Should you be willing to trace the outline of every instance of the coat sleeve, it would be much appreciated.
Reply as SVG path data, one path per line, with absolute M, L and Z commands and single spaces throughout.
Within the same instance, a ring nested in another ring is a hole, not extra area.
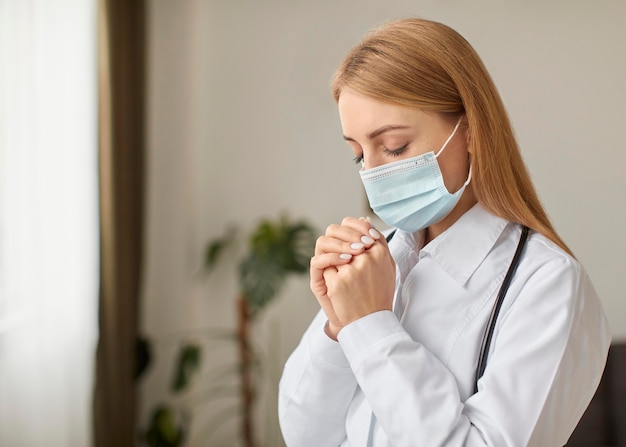
M 283 437 L 287 446 L 308 447 L 337 447 L 346 439 L 345 425 L 348 409 L 355 391 L 357 384 L 349 364 L 338 343 L 330 339 L 324 332 L 325 316 L 321 310 L 303 336 L 299 344 L 286 362 L 279 386 L 279 420 Z
M 343 328 L 339 335 L 339 341 L 361 388 L 390 445 L 399 446 L 421 445 L 457 447 L 464 446 L 561 446 L 565 444 L 592 397 L 602 375 L 610 340 L 607 324 L 600 303 L 585 273 L 573 259 L 559 258 L 533 271 L 510 289 L 507 298 L 513 302 L 500 317 L 485 374 L 479 382 L 478 392 L 462 402 L 454 375 L 423 346 L 409 336 L 392 312 L 384 311 L 369 315 Z

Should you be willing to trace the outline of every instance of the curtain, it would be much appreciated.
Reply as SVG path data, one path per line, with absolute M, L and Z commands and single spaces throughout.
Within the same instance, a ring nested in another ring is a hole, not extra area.
M 91 444 L 91 409 L 95 350 L 97 334 L 98 259 L 97 178 L 97 136 L 95 0 L 0 0 L 0 446 L 23 447 L 85 447 Z
M 134 445 L 136 440 L 136 389 L 134 381 L 135 359 L 135 345 L 137 337 L 138 311 L 142 266 L 144 132 L 144 36 L 145 6 L 142 0 L 98 0 L 99 130 L 100 194 L 100 277 L 99 326 L 100 334 L 97 352 L 96 384 L 94 398 L 94 440 L 97 447 L 122 447 Z

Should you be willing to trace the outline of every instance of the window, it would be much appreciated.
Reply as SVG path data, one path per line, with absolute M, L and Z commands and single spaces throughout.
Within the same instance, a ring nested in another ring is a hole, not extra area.
M 0 0 L 0 445 L 23 446 L 88 446 L 91 442 L 91 399 L 97 329 L 98 264 L 96 33 L 96 0 Z

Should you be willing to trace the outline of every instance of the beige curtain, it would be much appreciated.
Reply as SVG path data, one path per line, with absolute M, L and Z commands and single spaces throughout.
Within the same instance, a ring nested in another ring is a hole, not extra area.
M 122 447 L 136 445 L 136 387 L 134 381 L 135 357 L 134 350 L 137 333 L 138 309 L 142 263 L 144 138 L 144 56 L 145 2 L 140 0 L 98 0 L 99 80 L 99 128 L 101 265 L 100 269 L 99 338 L 96 365 L 96 382 L 94 394 L 94 446 L 99 447 Z

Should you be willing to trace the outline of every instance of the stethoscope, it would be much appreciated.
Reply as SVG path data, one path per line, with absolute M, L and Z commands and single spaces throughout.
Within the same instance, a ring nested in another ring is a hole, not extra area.
M 478 392 L 478 382 L 484 373 L 486 366 L 491 342 L 493 337 L 498 315 L 512 279 L 519 264 L 522 251 L 526 243 L 530 231 L 528 227 L 523 224 L 521 235 L 515 252 L 493 306 L 480 346 L 480 351 L 477 364 L 474 383 L 474 393 Z M 388 244 L 395 234 L 395 230 L 386 237 Z
M 490 315 L 481 343 L 480 352 L 477 364 L 474 385 L 474 394 L 478 391 L 477 387 L 478 381 L 482 376 L 486 367 L 489 349 L 495 328 L 498 315 L 507 291 L 520 261 L 522 251 L 526 243 L 530 231 L 528 227 L 523 225 L 519 242 L 498 294 Z M 372 411 L 371 416 L 367 441 L 367 447 L 371 447 L 373 442 L 374 436 L 375 416 Z M 393 230 L 386 238 L 387 243 L 389 243 L 397 230 Z
M 529 232 L 529 228 L 523 224 L 519 242 L 512 260 L 499 291 L 495 302 L 484 334 L 482 339 L 480 352 L 476 372 L 474 384 L 474 393 L 478 392 L 478 381 L 482 376 L 486 367 L 489 349 L 495 328 L 497 317 L 512 279 L 519 264 L 522 252 L 527 240 Z

